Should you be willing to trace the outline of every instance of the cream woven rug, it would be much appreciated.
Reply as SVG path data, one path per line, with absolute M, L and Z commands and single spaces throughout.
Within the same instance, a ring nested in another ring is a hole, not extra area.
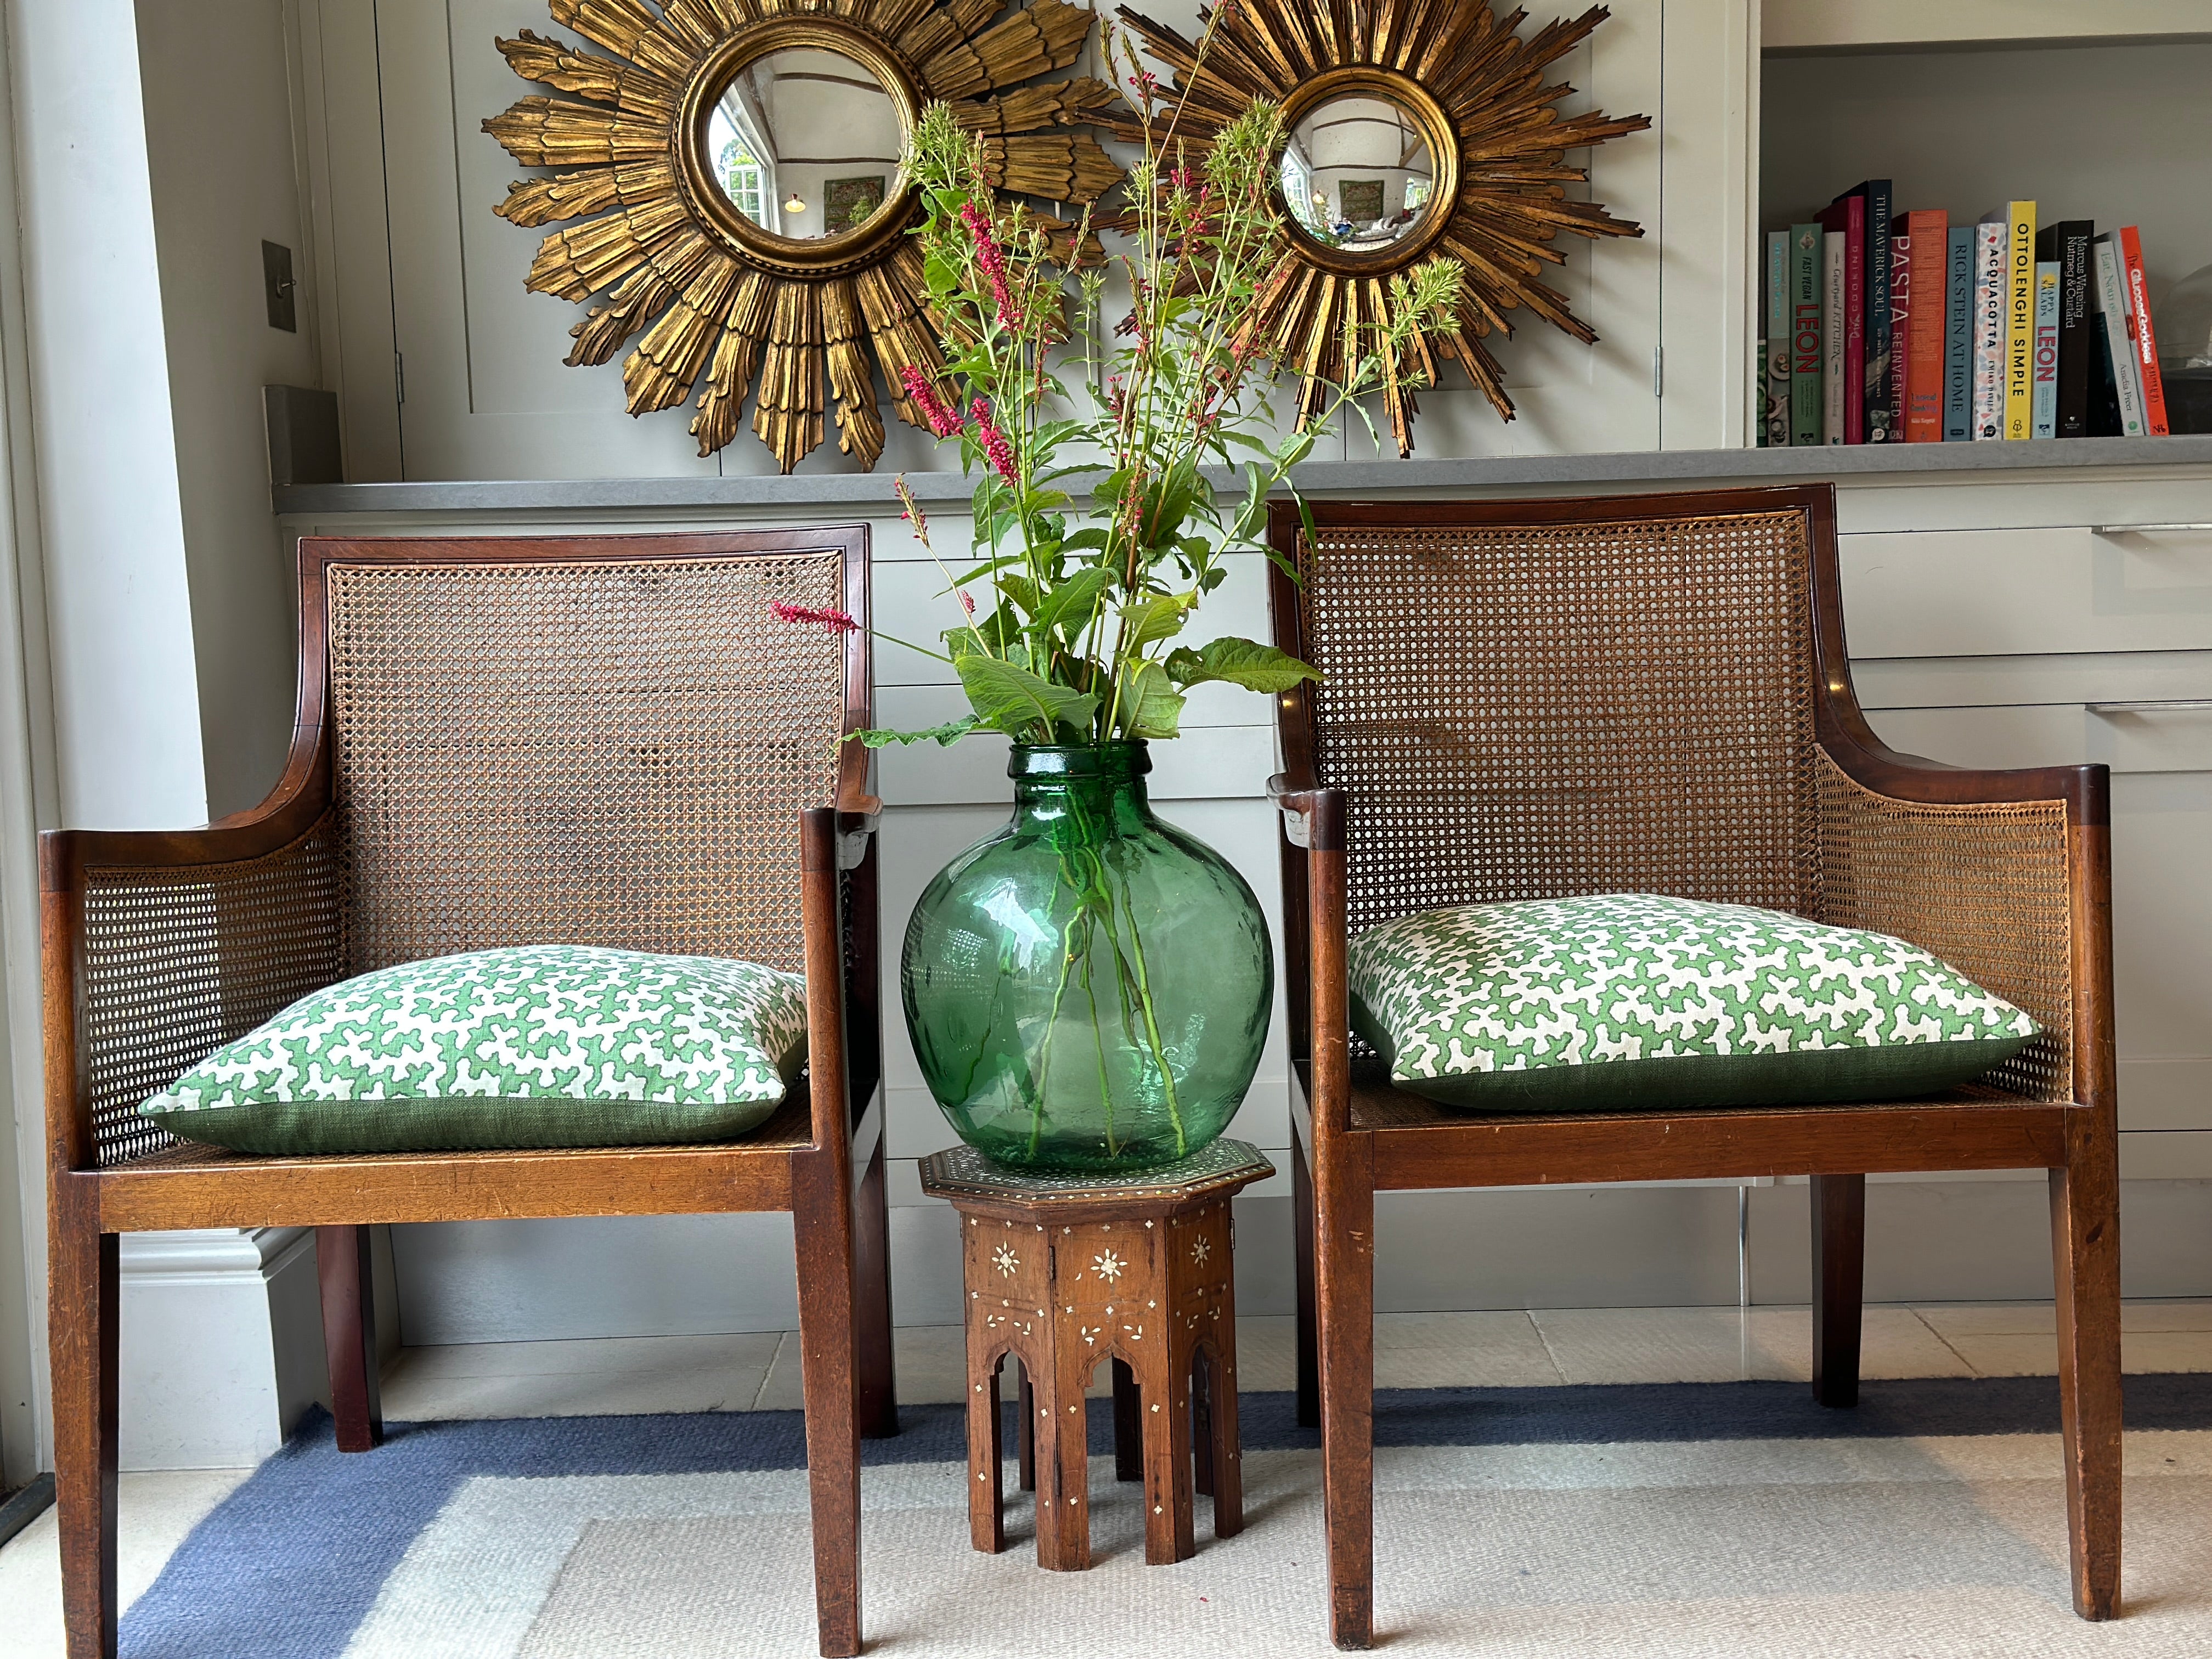
M 1820 1659 L 2212 1655 L 2212 1428 L 2154 1426 L 2128 1436 L 2126 1616 L 2089 1626 L 2069 1612 L 2057 1436 L 2012 1425 L 2045 1414 L 2034 1382 L 1869 1384 L 1867 1415 L 1814 1413 L 1788 1384 L 1612 1389 L 1457 1390 L 1382 1396 L 1377 1469 L 1378 1646 L 1396 1654 Z M 125 1623 L 125 1655 L 342 1655 L 367 1659 L 683 1659 L 683 1656 L 808 1656 L 815 1650 L 804 1471 L 794 1465 L 795 1413 L 750 1419 L 641 1418 L 422 1427 L 369 1457 L 340 1459 L 312 1439 L 286 1453 L 214 1514 Z M 865 1474 L 864 1616 L 869 1652 L 919 1659 L 1325 1655 L 1317 1453 L 1299 1446 L 1282 1395 L 1248 1400 L 1247 1530 L 1217 1542 L 1200 1498 L 1196 1558 L 1170 1567 L 1144 1565 L 1137 1487 L 1115 1484 L 1110 1456 L 1092 1459 L 1094 1569 L 1053 1575 L 1036 1567 L 1025 1502 L 1012 1505 L 1008 1551 L 988 1558 L 969 1548 L 955 1412 L 921 1407 Z M 256 1613 L 250 1576 L 314 1566 L 282 1522 L 318 1498 L 350 1504 L 356 1527 L 313 1525 L 321 1562 Z M 2158 1424 L 2212 1417 L 2212 1379 L 2130 1379 L 2131 1397 L 2163 1388 Z M 1993 1431 L 1896 1433 L 1910 1418 Z M 1619 1437 L 1641 1420 L 1661 1437 Z

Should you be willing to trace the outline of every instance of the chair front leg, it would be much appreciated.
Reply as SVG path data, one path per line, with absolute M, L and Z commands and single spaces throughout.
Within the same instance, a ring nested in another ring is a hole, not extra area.
M 1373 1626 L 1373 1264 L 1374 1195 L 1365 1137 L 1358 1135 L 1336 1144 L 1317 1173 L 1320 1203 L 1316 1220 L 1317 1327 L 1331 1639 L 1341 1650 L 1371 1646 Z
M 2122 1495 L 2122 1396 L 2118 1201 L 2116 1158 L 2110 1132 L 2085 1127 L 2073 1137 L 2074 1162 L 2050 1171 L 2057 1319 L 2057 1336 L 2072 1581 L 2075 1610 L 2083 1619 L 2112 1619 L 2119 1609 Z
M 842 1158 L 811 1150 L 793 1156 L 793 1210 L 801 1361 L 820 1651 L 824 1659 L 848 1659 L 860 1652 L 860 1543 L 859 1350 L 855 1319 L 854 1205 Z
M 878 1135 L 855 1199 L 855 1292 L 857 1299 L 860 1433 L 866 1437 L 887 1437 L 897 1434 L 892 1313 L 889 1258 L 884 1137 Z
M 1314 1184 L 1305 1149 L 1294 1124 L 1291 1135 L 1296 1314 L 1296 1420 L 1302 1427 L 1321 1426 L 1321 1400 L 1316 1310 Z
M 1813 1393 L 1815 1402 L 1827 1407 L 1854 1407 L 1858 1401 L 1863 1331 L 1866 1179 L 1863 1175 L 1816 1175 L 1812 1177 L 1813 1279 L 1815 1297 L 1813 1322 Z
M 315 1230 L 320 1306 L 337 1443 L 341 1452 L 363 1452 L 375 1448 L 383 1437 L 369 1227 L 359 1225 L 319 1226 Z
M 115 1659 L 118 1621 L 117 1550 L 118 1289 L 118 1237 L 100 1232 L 88 1186 L 52 1194 L 53 1216 L 50 1234 L 50 1317 L 56 1482 L 67 1659 Z

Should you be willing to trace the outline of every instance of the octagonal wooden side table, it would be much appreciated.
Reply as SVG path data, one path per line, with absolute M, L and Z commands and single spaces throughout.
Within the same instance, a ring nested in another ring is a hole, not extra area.
M 1000 1370 L 1009 1356 L 1019 1364 L 1022 1485 L 1036 1489 L 1036 1545 L 1041 1566 L 1079 1571 L 1090 1565 L 1086 1386 L 1102 1359 L 1113 1361 L 1117 1478 L 1144 1482 L 1147 1563 L 1174 1563 L 1194 1554 L 1193 1492 L 1211 1492 L 1217 1539 L 1242 1529 L 1242 1492 L 1237 1413 L 1232 1194 L 1274 1171 L 1250 1145 L 1223 1139 L 1180 1164 L 1133 1176 L 1040 1176 L 1000 1169 L 965 1146 L 923 1160 L 921 1186 L 959 1211 L 963 1240 L 971 1539 L 976 1550 L 994 1553 L 1004 1547 Z

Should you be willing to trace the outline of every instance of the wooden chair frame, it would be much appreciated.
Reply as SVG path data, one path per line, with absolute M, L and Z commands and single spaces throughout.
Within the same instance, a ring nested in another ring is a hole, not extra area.
M 1634 1114 L 1486 1116 L 1456 1113 L 1352 1073 L 1346 975 L 1346 795 L 1318 781 L 1312 689 L 1303 686 L 1277 700 L 1285 770 L 1270 786 L 1282 815 L 1285 951 L 1291 1024 L 1294 1212 L 1297 1235 L 1299 1420 L 1322 1427 L 1330 1629 L 1338 1647 L 1366 1648 L 1373 1638 L 1373 1350 L 1375 1194 L 1377 1191 L 1796 1175 L 1813 1177 L 1814 1397 L 1831 1407 L 1856 1402 L 1867 1173 L 2040 1167 L 2048 1170 L 2057 1296 L 2057 1338 L 2074 1605 L 2083 1619 L 2114 1617 L 2119 1592 L 2121 1395 L 2118 1184 L 2110 926 L 2108 769 L 2099 764 L 2003 771 L 1952 768 L 1890 750 L 1874 735 L 1855 700 L 1846 658 L 1832 486 L 1540 501 L 1311 504 L 1317 526 L 1560 526 L 1784 510 L 1803 514 L 1809 541 L 1816 745 L 1856 785 L 1896 801 L 1936 804 L 2063 801 L 2070 939 L 2073 1098 L 1663 1111 Z M 1271 574 L 1271 606 L 1278 643 L 1305 655 L 1301 588 L 1279 567 Z M 1295 563 L 1303 533 L 1297 505 L 1277 503 L 1271 512 L 1271 545 Z
M 49 1143 L 51 1328 L 58 1511 L 68 1650 L 72 1659 L 108 1659 L 117 1651 L 118 1236 L 172 1228 L 313 1226 L 338 1444 L 346 1451 L 368 1450 L 381 1437 L 372 1300 L 367 1287 L 368 1226 L 378 1223 L 780 1211 L 793 1215 L 820 1652 L 845 1656 L 860 1651 L 858 1437 L 895 1433 L 879 1030 L 877 800 L 870 794 L 867 751 L 848 735 L 840 748 L 835 801 L 800 810 L 802 933 L 810 1024 L 807 1079 L 763 1127 L 732 1144 L 600 1149 L 255 1158 L 191 1146 L 100 1167 L 87 1095 L 84 922 L 88 870 L 170 871 L 258 860 L 297 843 L 323 821 L 333 797 L 325 576 L 331 564 L 594 562 L 842 551 L 845 608 L 863 624 L 843 640 L 844 732 L 870 724 L 867 531 L 860 527 L 567 538 L 306 539 L 300 544 L 300 682 L 295 735 L 282 781 L 261 806 L 196 830 L 139 832 L 59 830 L 41 837 L 44 1024 Z

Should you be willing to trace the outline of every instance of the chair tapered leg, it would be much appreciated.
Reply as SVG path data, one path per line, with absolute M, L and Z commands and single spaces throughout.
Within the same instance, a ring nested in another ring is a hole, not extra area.
M 793 1206 L 801 1359 L 820 1650 L 825 1659 L 848 1659 L 860 1652 L 860 1489 L 858 1353 L 854 1262 L 854 1227 L 850 1188 L 840 1162 L 824 1154 L 799 1154 L 793 1158 Z
M 1865 1212 L 1864 1175 L 1816 1175 L 1812 1177 L 1813 1276 L 1815 1298 L 1813 1323 L 1813 1394 L 1817 1403 L 1829 1407 L 1849 1407 L 1857 1404 L 1863 1324 Z
M 1142 1405 L 1140 1393 L 1133 1370 L 1126 1361 L 1117 1358 L 1111 1362 L 1115 1415 L 1115 1477 L 1118 1482 L 1139 1482 L 1144 1479 Z
M 381 1443 L 383 1433 L 371 1263 L 370 1231 L 366 1225 L 318 1226 L 316 1242 L 320 1306 L 337 1443 L 341 1452 L 366 1452 Z
M 113 1659 L 117 1648 L 117 1562 L 118 1238 L 100 1231 L 87 1204 L 57 1191 L 50 1239 L 50 1326 L 56 1484 L 64 1623 L 68 1659 Z
M 855 1291 L 857 1304 L 860 1433 L 866 1437 L 887 1437 L 898 1433 L 896 1410 L 888 1240 L 888 1218 L 884 1142 L 879 1135 L 855 1199 Z
M 1371 1645 L 1373 1626 L 1373 1191 L 1364 1140 L 1341 1149 L 1316 1174 L 1316 1301 L 1331 1638 L 1340 1649 L 1363 1649 Z
M 2056 1274 L 2059 1370 L 2073 1589 L 2076 1612 L 2088 1620 L 2111 1619 L 2118 1612 L 2121 1556 L 2122 1423 L 2119 1240 L 2117 1173 L 2110 1134 L 2087 1130 L 2075 1137 L 2075 1163 L 2050 1172 Z
M 1320 1394 L 1316 1310 L 1314 1186 L 1306 1153 L 1295 1131 L 1291 1135 L 1297 1348 L 1296 1419 L 1301 1426 L 1320 1426 Z

